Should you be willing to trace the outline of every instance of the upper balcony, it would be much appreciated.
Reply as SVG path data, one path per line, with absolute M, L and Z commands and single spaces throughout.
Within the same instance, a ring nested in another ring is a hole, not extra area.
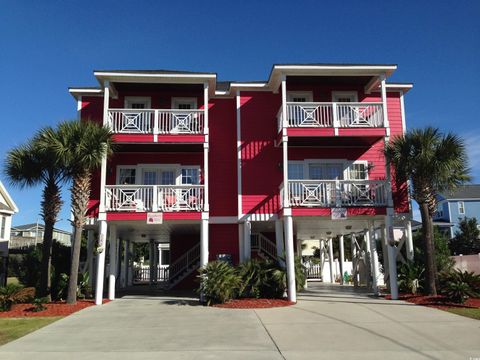
M 286 102 L 286 111 L 281 107 L 277 115 L 278 127 L 279 133 L 285 128 L 287 136 L 298 137 L 333 137 L 338 136 L 361 137 L 381 137 L 386 135 L 386 130 L 384 120 L 384 112 L 383 103 L 378 102 Z
M 205 124 L 206 110 L 202 109 L 109 109 L 107 123 L 114 134 L 114 139 L 118 142 L 152 142 L 175 143 L 201 143 L 205 141 Z

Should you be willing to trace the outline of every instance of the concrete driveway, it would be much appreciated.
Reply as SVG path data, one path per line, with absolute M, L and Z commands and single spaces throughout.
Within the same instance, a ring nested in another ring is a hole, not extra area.
M 139 295 L 121 298 L 101 307 L 91 307 L 4 346 L 0 348 L 0 359 L 33 359 L 37 360 L 72 359 L 230 359 L 457 359 L 480 359 L 480 322 L 441 311 L 413 305 L 399 301 L 388 301 L 370 298 L 368 294 L 354 293 L 351 288 L 346 288 L 311 285 L 309 289 L 300 295 L 297 305 L 285 308 L 257 310 L 232 310 L 195 306 L 195 301 L 177 297 L 146 297 Z

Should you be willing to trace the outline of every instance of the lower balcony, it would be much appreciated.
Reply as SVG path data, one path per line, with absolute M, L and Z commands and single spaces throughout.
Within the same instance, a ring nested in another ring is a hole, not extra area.
M 108 212 L 200 212 L 204 209 L 204 185 L 108 185 L 104 188 L 106 193 L 105 200 L 105 210 Z
M 345 207 L 383 207 L 387 206 L 387 190 L 386 181 L 382 180 L 303 180 L 288 180 L 288 197 L 291 207 L 317 207 L 322 208 Z

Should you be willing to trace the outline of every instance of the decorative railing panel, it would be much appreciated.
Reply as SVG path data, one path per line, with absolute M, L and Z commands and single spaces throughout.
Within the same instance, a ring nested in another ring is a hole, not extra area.
M 120 134 L 151 134 L 155 135 L 164 134 L 204 134 L 204 110 L 164 109 L 108 109 L 108 123 L 113 133 Z
M 199 211 L 203 211 L 204 196 L 203 185 L 107 185 L 105 188 L 106 193 L 105 200 L 105 207 L 106 211 L 158 212 Z
M 347 207 L 370 206 L 387 206 L 386 182 L 382 180 L 288 180 L 288 197 L 291 207 Z
M 284 121 L 282 107 L 277 115 L 279 131 L 283 127 L 303 127 L 326 128 L 376 128 L 384 126 L 383 103 L 363 103 L 311 102 L 286 102 L 286 121 Z
M 251 235 L 251 249 L 256 250 L 262 251 L 268 255 L 273 259 L 277 259 L 277 253 L 276 244 L 269 239 L 264 235 L 260 233 L 254 233 L 252 234 Z

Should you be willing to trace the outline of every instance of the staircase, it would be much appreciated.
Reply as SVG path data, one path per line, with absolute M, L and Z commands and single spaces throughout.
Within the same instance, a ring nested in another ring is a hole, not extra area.
M 277 261 L 278 259 L 277 253 L 276 244 L 269 239 L 261 233 L 252 233 L 251 236 L 251 250 L 256 251 L 259 257 L 266 259 Z
M 169 266 L 169 273 L 168 280 L 161 285 L 161 288 L 168 290 L 173 288 L 193 272 L 199 268 L 200 260 L 200 244 L 197 244 L 176 260 Z

